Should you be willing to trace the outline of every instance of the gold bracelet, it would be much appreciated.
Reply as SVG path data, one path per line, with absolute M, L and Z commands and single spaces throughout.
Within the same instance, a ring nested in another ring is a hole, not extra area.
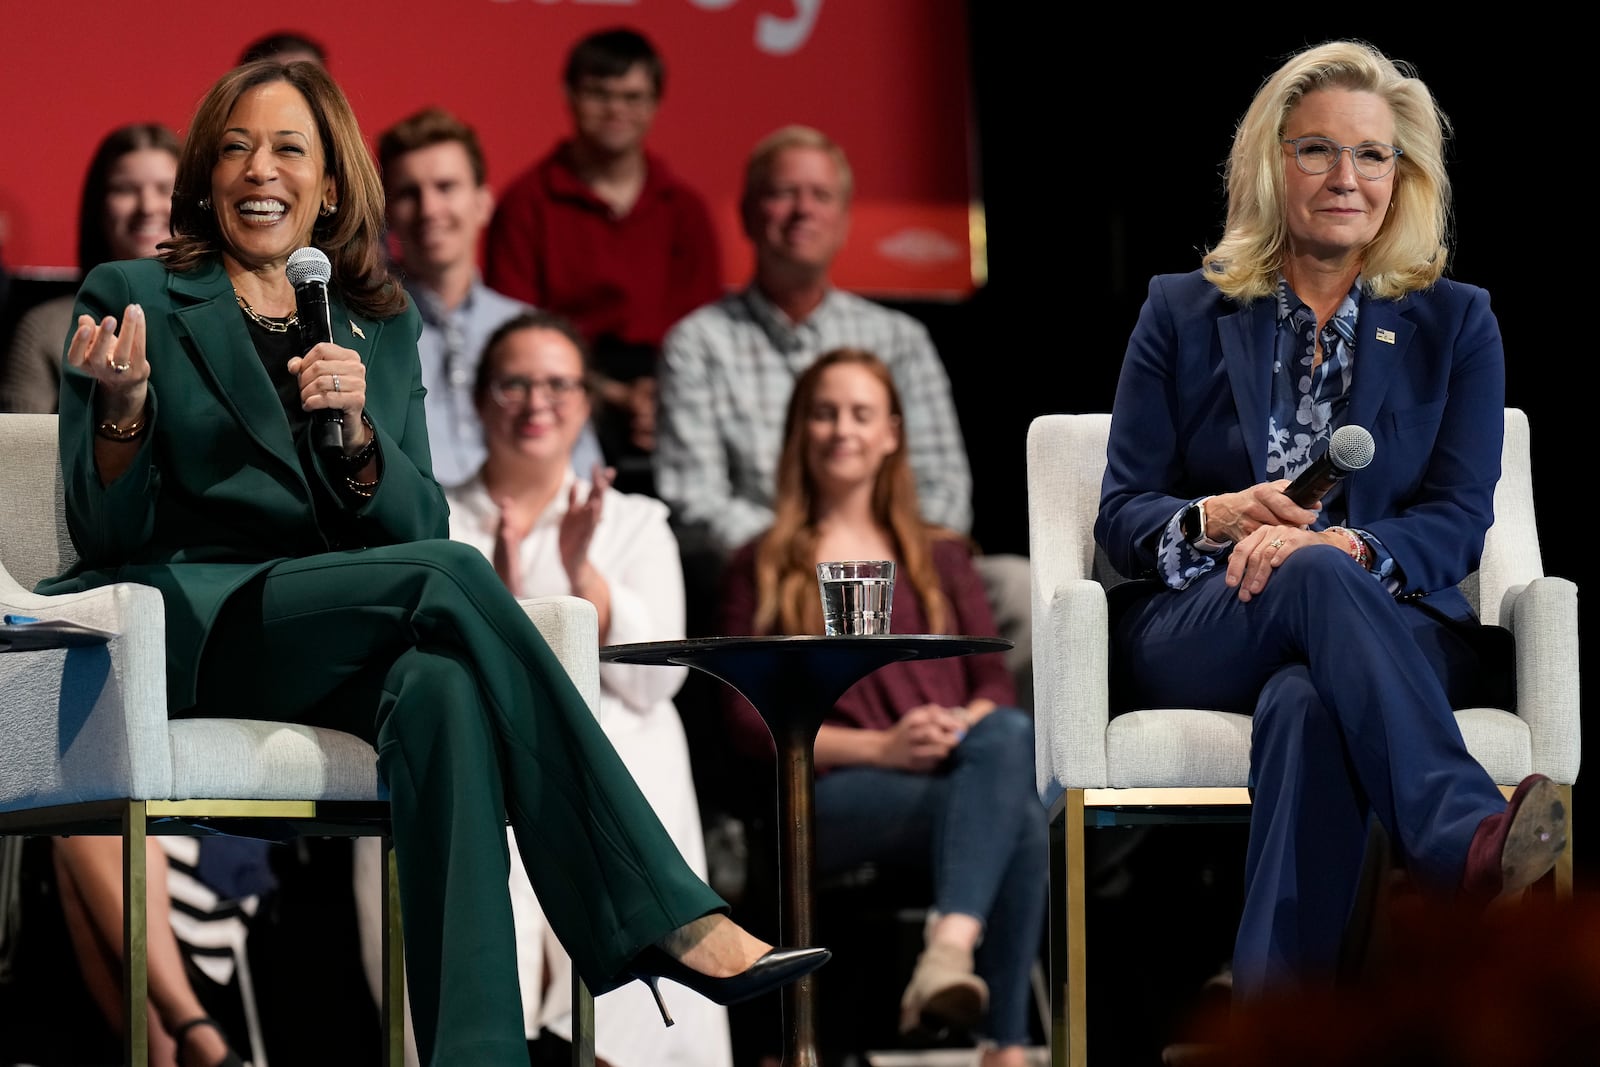
M 120 427 L 113 421 L 107 420 L 98 424 L 95 431 L 100 437 L 117 442 L 127 442 L 135 440 L 144 432 L 146 422 L 142 412 L 126 427 Z
M 343 480 L 347 489 L 355 495 L 368 499 L 372 498 L 380 482 L 375 479 L 369 482 L 358 481 L 354 476 L 346 475 Z

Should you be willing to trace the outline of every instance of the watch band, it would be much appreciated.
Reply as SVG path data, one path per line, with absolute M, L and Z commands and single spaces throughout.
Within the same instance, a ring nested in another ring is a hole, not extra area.
M 1207 526 L 1206 503 L 1209 497 L 1203 497 L 1192 505 L 1198 512 L 1197 535 L 1190 539 L 1190 544 L 1198 550 L 1209 553 L 1213 553 L 1227 547 L 1231 542 L 1214 540 L 1208 537 L 1206 533 Z

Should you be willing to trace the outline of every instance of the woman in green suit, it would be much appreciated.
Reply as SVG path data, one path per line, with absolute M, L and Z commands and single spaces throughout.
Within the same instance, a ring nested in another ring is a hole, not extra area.
M 81 562 L 38 590 L 53 593 L 130 580 L 161 589 L 166 609 L 169 705 L 179 713 L 286 718 L 348 730 L 373 740 L 391 797 L 416 1036 L 424 1063 L 525 1064 L 503 821 L 508 814 L 552 926 L 594 992 L 664 974 L 724 1003 L 770 990 L 822 965 L 823 949 L 772 950 L 724 917 L 725 905 L 685 865 L 560 666 L 480 552 L 447 539 L 447 509 L 430 469 L 417 351 L 418 315 L 380 261 L 381 187 L 346 99 L 320 66 L 263 62 L 236 68 L 211 88 L 190 125 L 173 200 L 173 235 L 158 259 L 106 264 L 84 279 L 62 381 L 61 446 L 68 519 Z M 287 257 L 312 245 L 330 258 L 332 340 L 303 349 Z M 338 420 L 343 443 L 329 452 L 313 446 L 319 413 Z

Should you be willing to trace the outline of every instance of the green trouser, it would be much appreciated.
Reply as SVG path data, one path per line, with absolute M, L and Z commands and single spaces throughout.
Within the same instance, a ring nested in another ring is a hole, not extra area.
M 431 541 L 286 560 L 233 595 L 213 628 L 202 658 L 199 709 L 211 714 L 289 720 L 345 730 L 374 741 L 391 798 L 412 1014 L 423 1063 L 527 1065 L 509 894 L 506 816 L 550 925 L 594 994 L 628 981 L 625 966 L 641 949 L 691 920 L 727 906 L 691 872 L 558 661 L 479 551 L 451 541 Z

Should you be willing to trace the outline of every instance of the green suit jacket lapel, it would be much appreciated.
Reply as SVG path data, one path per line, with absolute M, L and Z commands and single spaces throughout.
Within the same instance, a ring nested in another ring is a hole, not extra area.
M 170 275 L 168 283 L 179 331 L 185 334 L 201 375 L 209 381 L 223 407 L 230 412 L 243 431 L 265 451 L 291 468 L 296 478 L 305 482 L 281 403 L 259 359 L 246 326 L 238 310 L 232 286 L 222 265 L 215 262 L 191 273 Z

